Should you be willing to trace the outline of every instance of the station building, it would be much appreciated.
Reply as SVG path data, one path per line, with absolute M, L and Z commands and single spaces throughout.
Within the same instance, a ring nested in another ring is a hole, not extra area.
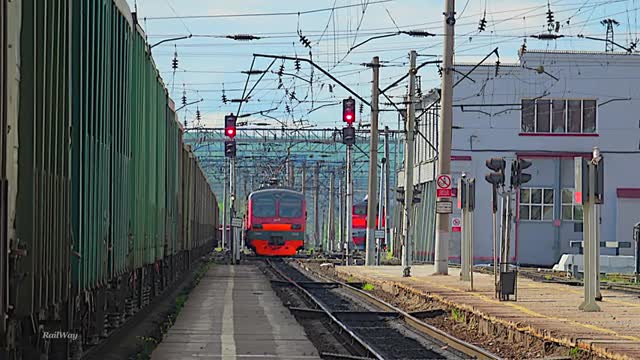
M 601 218 L 601 241 L 632 242 L 632 228 L 640 219 L 640 94 L 640 83 L 637 71 L 640 67 L 640 55 L 627 53 L 558 51 L 530 51 L 520 52 L 518 63 L 496 64 L 491 58 L 482 65 L 456 63 L 452 147 L 452 174 L 455 184 L 463 172 L 477 181 L 474 235 L 474 257 L 476 263 L 487 263 L 492 257 L 493 238 L 491 200 L 491 185 L 483 178 L 490 170 L 485 167 L 485 160 L 494 157 L 506 158 L 508 170 L 513 159 L 522 158 L 533 163 L 525 172 L 532 174 L 532 180 L 524 185 L 515 200 L 516 213 L 512 236 L 513 255 L 520 264 L 549 266 L 557 262 L 563 253 L 577 253 L 579 249 L 570 247 L 571 241 L 582 241 L 582 207 L 573 202 L 574 180 L 574 157 L 590 157 L 594 146 L 598 146 L 605 160 L 605 195 Z M 433 177 L 435 172 L 434 149 L 437 145 L 437 113 L 427 112 L 419 121 L 418 128 L 424 136 L 416 136 L 415 183 L 421 184 L 431 194 L 434 190 Z M 434 228 L 430 226 L 416 231 L 416 242 L 424 244 L 415 254 L 432 253 L 433 240 Z M 455 233 L 450 245 L 450 260 L 460 259 L 460 233 Z M 422 108 L 437 109 L 438 92 L 434 91 L 423 99 Z M 428 204 L 418 204 L 418 217 L 433 213 L 433 200 L 430 194 Z M 619 250 L 621 255 L 633 255 L 633 248 Z M 612 255 L 617 250 L 602 248 L 602 255 Z M 452 218 L 460 217 L 455 209 Z

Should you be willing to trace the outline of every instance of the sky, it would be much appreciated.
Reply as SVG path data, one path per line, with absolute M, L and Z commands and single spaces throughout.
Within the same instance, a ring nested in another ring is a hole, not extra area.
M 377 55 L 384 66 L 380 68 L 380 83 L 383 88 L 408 72 L 408 51 L 417 50 L 419 63 L 441 59 L 442 50 L 444 0 L 270 0 L 127 0 L 132 10 L 137 9 L 139 20 L 152 46 L 162 40 L 193 34 L 192 38 L 166 42 L 153 48 L 153 56 L 172 97 L 180 108 L 183 94 L 189 103 L 203 100 L 179 110 L 180 120 L 188 126 L 222 127 L 225 114 L 238 113 L 238 104 L 229 100 L 243 98 L 243 89 L 255 87 L 239 111 L 249 126 L 295 127 L 299 126 L 323 128 L 343 127 L 340 104 L 349 94 L 333 81 L 305 63 L 298 69 L 293 61 L 276 60 L 259 82 L 260 74 L 248 76 L 242 71 L 268 69 L 273 59 L 252 57 L 256 53 L 310 58 L 366 100 L 370 101 L 372 70 L 362 64 L 370 62 Z M 616 42 L 626 47 L 638 38 L 638 0 L 457 0 L 456 8 L 455 62 L 476 63 L 498 46 L 501 63 L 517 62 L 519 49 L 525 41 L 528 49 L 604 51 L 605 42 L 583 39 L 577 35 L 605 38 L 606 28 L 600 22 L 611 17 L 619 23 L 614 30 Z M 437 65 L 426 65 L 419 73 L 422 93 L 441 84 Z M 381 98 L 384 111 L 380 116 L 381 126 L 398 127 L 397 115 L 388 104 L 388 100 Z M 553 15 L 553 33 L 565 37 L 547 42 L 529 36 L 548 32 L 547 13 L 550 9 Z M 405 34 L 372 40 L 357 47 L 371 37 L 411 30 L 427 31 L 435 36 L 411 37 Z M 402 102 L 406 89 L 406 81 L 388 93 L 395 103 Z M 246 34 L 261 37 L 257 40 L 237 41 L 224 36 Z M 365 105 L 356 120 L 369 123 L 369 110 Z M 178 69 L 174 72 L 171 65 L 174 57 L 178 59 Z M 484 32 L 477 29 L 482 18 L 486 20 Z M 310 49 L 302 43 L 301 36 L 309 41 Z M 198 110 L 202 116 L 199 122 L 195 116 Z M 497 59 L 493 56 L 486 61 L 493 63 Z

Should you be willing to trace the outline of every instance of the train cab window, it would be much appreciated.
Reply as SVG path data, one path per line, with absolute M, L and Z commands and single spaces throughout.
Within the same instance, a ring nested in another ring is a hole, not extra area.
M 257 196 L 252 199 L 252 210 L 253 216 L 258 217 L 276 217 L 276 201 L 274 197 L 270 195 L 260 195 L 262 196 Z
M 294 196 L 290 196 L 284 195 L 280 200 L 279 215 L 280 217 L 291 218 L 302 217 L 302 199 Z

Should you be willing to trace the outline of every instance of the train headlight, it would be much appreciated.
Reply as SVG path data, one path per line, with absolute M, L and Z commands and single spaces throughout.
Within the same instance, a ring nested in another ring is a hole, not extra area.
M 299 230 L 303 227 L 299 224 L 293 224 L 291 228 L 294 230 Z
M 253 229 L 261 229 L 264 227 L 260 224 L 254 224 L 253 227 Z

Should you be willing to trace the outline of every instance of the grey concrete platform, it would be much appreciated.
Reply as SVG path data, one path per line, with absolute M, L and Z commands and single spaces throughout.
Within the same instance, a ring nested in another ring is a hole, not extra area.
M 193 289 L 183 309 L 168 333 L 152 354 L 152 360 L 206 359 L 320 359 L 316 349 L 308 339 L 303 328 L 299 325 L 271 288 L 269 281 L 255 266 L 247 265 L 228 266 L 224 265 L 213 265 L 195 289 Z

